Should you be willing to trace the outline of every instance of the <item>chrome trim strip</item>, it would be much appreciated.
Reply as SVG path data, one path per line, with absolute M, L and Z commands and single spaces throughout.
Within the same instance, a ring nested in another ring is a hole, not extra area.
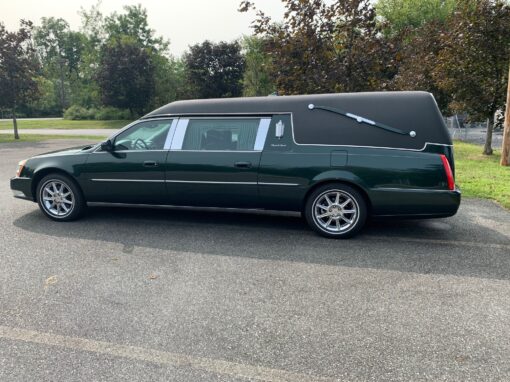
M 258 182 L 258 185 L 267 185 L 284 186 L 299 186 L 299 184 L 295 183 L 281 183 L 263 182 Z
M 179 119 L 176 128 L 172 141 L 170 149 L 173 150 L 181 150 L 189 121 L 189 119 Z
M 217 181 L 197 181 L 177 180 L 166 180 L 167 183 L 180 183 L 201 184 L 226 184 L 247 185 L 257 185 L 257 182 L 237 182 Z
M 176 127 L 178 123 L 178 118 L 174 119 L 173 119 L 165 142 L 164 147 L 165 150 L 169 150 L 171 146 L 171 143 L 173 139 L 175 133 Z
M 422 189 L 412 188 L 393 188 L 389 187 L 387 188 L 382 187 L 378 188 L 375 188 L 370 191 L 394 191 L 415 192 L 440 192 L 445 193 L 454 192 L 454 190 L 448 190 L 432 189 L 420 188 Z
M 164 180 L 156 180 L 146 179 L 148 180 L 140 179 L 106 179 L 98 178 L 94 178 L 90 180 L 92 181 L 99 182 L 142 182 L 163 183 L 166 181 Z
M 259 153 L 263 150 L 187 150 L 189 149 L 184 150 L 180 149 L 182 150 L 174 150 L 171 152 L 192 152 L 211 153 Z
M 257 151 L 262 151 L 264 147 L 269 128 L 271 120 L 271 118 L 262 118 L 260 121 L 258 129 L 254 146 L 254 150 Z

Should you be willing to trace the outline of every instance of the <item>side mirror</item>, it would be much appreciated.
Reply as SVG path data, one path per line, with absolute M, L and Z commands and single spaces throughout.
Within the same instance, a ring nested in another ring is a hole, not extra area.
M 107 151 L 110 152 L 114 150 L 114 146 L 111 140 L 109 139 L 103 142 L 102 142 L 100 146 L 103 151 Z

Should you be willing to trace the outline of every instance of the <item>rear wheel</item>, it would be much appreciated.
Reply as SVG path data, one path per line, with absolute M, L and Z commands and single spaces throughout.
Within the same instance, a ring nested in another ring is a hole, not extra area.
M 326 237 L 343 239 L 352 237 L 360 231 L 366 222 L 367 214 L 367 205 L 362 195 L 355 188 L 342 184 L 327 184 L 314 190 L 307 200 L 305 207 L 305 217 L 310 227 L 318 233 Z
M 49 174 L 40 181 L 37 187 L 37 200 L 40 208 L 43 213 L 50 218 L 57 221 L 70 221 L 79 218 L 84 212 L 86 205 L 80 189 L 70 177 L 60 174 Z

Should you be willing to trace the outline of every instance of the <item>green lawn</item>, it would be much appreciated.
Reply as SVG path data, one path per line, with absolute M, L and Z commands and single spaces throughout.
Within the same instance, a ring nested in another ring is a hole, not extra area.
M 463 197 L 474 197 L 491 199 L 510 209 L 510 167 L 503 167 L 499 165 L 500 157 L 500 152 L 496 150 L 493 156 L 486 156 L 481 154 L 482 150 L 482 146 L 455 141 L 454 145 L 454 149 L 456 173 L 456 182 L 461 189 Z
M 19 140 L 15 140 L 12 135 L 4 134 L 0 134 L 0 143 L 11 143 L 15 144 L 21 142 L 33 142 L 49 140 L 54 139 L 75 139 L 80 140 L 78 139 L 91 140 L 97 142 L 104 140 L 104 137 L 91 136 L 81 135 L 43 135 L 29 134 L 21 135 Z
M 110 120 L 106 121 L 94 120 L 18 120 L 18 128 L 21 129 L 91 129 L 118 129 L 127 125 L 131 121 L 121 120 Z M 8 121 L 0 121 L 0 129 L 4 130 L 13 128 L 12 120 Z

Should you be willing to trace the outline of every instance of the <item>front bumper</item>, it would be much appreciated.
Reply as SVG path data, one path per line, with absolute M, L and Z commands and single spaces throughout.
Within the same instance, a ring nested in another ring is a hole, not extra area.
M 31 185 L 32 181 L 30 178 L 22 177 L 14 177 L 10 179 L 10 187 L 13 193 L 13 196 L 17 198 L 34 201 L 34 197 L 32 193 L 32 189 Z

